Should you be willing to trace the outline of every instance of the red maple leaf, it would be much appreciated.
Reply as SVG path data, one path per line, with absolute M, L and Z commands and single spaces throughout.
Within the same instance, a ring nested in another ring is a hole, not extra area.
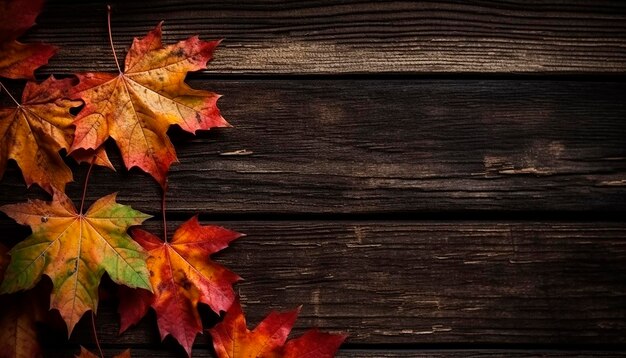
M 79 82 L 69 95 L 74 99 L 83 99 L 85 106 L 78 115 L 74 123 L 76 127 L 74 140 L 70 150 L 99 148 L 110 136 L 115 140 L 127 168 L 137 167 L 151 175 L 164 187 L 169 166 L 176 160 L 175 150 L 166 133 L 171 125 L 176 125 L 188 132 L 194 133 L 198 130 L 229 126 L 216 107 L 220 96 L 211 92 L 193 89 L 184 81 L 188 72 L 204 69 L 213 56 L 213 51 L 220 41 L 202 41 L 196 36 L 172 45 L 163 45 L 162 40 L 162 28 L 160 24 L 143 38 L 135 38 L 127 54 L 124 66 L 118 73 L 91 73 L 77 74 Z
M 24 32 L 34 25 L 35 21 L 43 6 L 44 0 L 0 0 L 0 77 L 16 79 L 22 78 L 29 79 L 33 79 L 35 69 L 48 63 L 49 58 L 53 56 L 56 52 L 56 47 L 41 43 L 32 43 L 26 44 L 16 41 Z
M 119 309 L 121 318 L 121 332 L 140 320 L 151 306 L 155 309 L 162 340 L 170 333 L 190 354 L 192 345 L 197 334 L 202 332 L 202 324 L 197 309 L 198 303 L 205 303 L 215 312 L 226 311 L 236 299 L 231 285 L 240 279 L 237 275 L 209 259 L 210 255 L 227 247 L 230 242 L 242 236 L 242 234 L 216 226 L 203 226 L 199 224 L 197 215 L 180 226 L 176 231 L 171 242 L 165 242 L 148 232 L 138 229 L 133 229 L 130 234 L 150 255 L 147 261 L 154 295 L 144 290 L 132 290 L 120 287 L 121 297 Z
M 330 334 L 321 332 L 316 329 L 310 330 L 300 337 L 285 343 L 299 313 L 299 309 L 282 313 L 272 312 L 252 331 L 248 330 L 240 303 L 238 301 L 231 306 L 222 322 L 208 330 L 213 338 L 214 348 L 219 358 L 247 358 L 252 357 L 275 358 L 332 358 L 347 336 L 342 334 Z

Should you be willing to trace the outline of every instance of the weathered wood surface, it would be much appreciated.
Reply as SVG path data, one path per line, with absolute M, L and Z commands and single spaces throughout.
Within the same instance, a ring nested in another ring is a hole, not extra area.
M 225 94 L 219 105 L 235 128 L 216 130 L 193 137 L 173 133 L 181 163 L 172 166 L 168 207 L 172 224 L 200 211 L 204 220 L 227 219 L 223 224 L 250 235 L 214 258 L 247 279 L 236 286 L 253 325 L 272 309 L 286 309 L 305 304 L 294 334 L 312 326 L 351 334 L 339 357 L 619 357 L 626 346 L 626 224 L 617 220 L 626 210 L 626 4 L 619 1 L 418 1 L 209 1 L 113 1 L 113 36 L 120 55 L 135 36 L 140 36 L 165 19 L 165 41 L 172 42 L 198 33 L 203 39 L 226 38 L 206 73 L 190 75 L 192 86 Z M 52 0 L 24 41 L 49 41 L 62 49 L 41 74 L 115 70 L 107 39 L 105 2 Z M 108 355 L 132 346 L 135 356 L 185 356 L 171 339 L 160 345 L 153 314 L 122 336 L 117 336 L 117 315 L 112 301 L 103 304 L 98 315 L 98 334 Z M 121 202 L 158 215 L 160 194 L 155 182 L 137 171 L 113 173 L 96 168 L 88 194 L 88 201 L 117 190 Z M 91 345 L 90 325 L 82 321 L 68 344 L 62 331 L 42 329 L 52 357 L 71 355 L 79 343 Z M 24 197 L 42 197 L 37 190 L 26 191 L 14 165 L 0 184 L 0 204 L 22 201 Z M 28 231 L 1 217 L 0 229 L 9 241 L 23 238 Z M 79 199 L 86 168 L 81 167 L 69 195 Z M 195 357 L 210 357 L 208 337 L 199 337 Z M 577 75 L 570 77 L 528 77 L 519 74 Z M 161 230 L 157 219 L 146 225 L 155 232 Z
M 326 0 L 285 2 L 272 0 L 222 1 L 189 0 L 184 2 L 169 0 L 150 1 L 149 8 L 143 0 L 113 1 L 113 30 L 116 44 L 119 50 L 129 46 L 134 36 L 141 36 L 162 20 L 166 20 L 165 36 L 169 42 L 195 34 L 207 39 L 226 38 L 208 72 L 215 73 L 279 73 L 283 74 L 334 73 L 624 73 L 626 69 L 626 5 L 620 1 L 528 1 L 520 0 L 503 2 L 483 1 L 352 1 Z M 40 26 L 31 31 L 28 40 L 44 40 L 60 46 L 62 50 L 46 69 L 47 73 L 64 73 L 80 70 L 114 70 L 115 66 L 110 53 L 106 28 L 106 9 L 103 1 L 51 1 L 38 21 Z
M 187 137 L 176 143 L 181 163 L 171 166 L 169 212 L 297 214 L 302 213 L 333 214 L 343 213 L 509 211 L 625 211 L 626 204 L 626 83 L 620 82 L 433 80 L 261 80 L 199 81 L 191 81 L 194 87 L 214 89 L 227 95 L 221 100 L 221 108 L 235 128 L 208 131 L 195 138 Z M 129 174 L 98 170 L 90 183 L 89 200 L 120 190 L 120 200 L 152 214 L 160 211 L 160 190 L 147 175 L 134 171 Z M 21 201 L 26 193 L 19 171 L 9 171 L 3 182 L 0 203 Z M 69 190 L 72 197 L 80 198 L 84 169 Z M 225 155 L 244 148 L 250 155 Z
M 611 222 L 574 223 L 564 222 L 473 222 L 465 221 L 441 222 L 301 221 L 289 222 L 277 221 L 242 222 L 234 221 L 220 223 L 230 228 L 248 234 L 214 257 L 216 261 L 236 272 L 245 279 L 235 287 L 244 302 L 250 326 L 261 320 L 271 309 L 284 310 L 304 305 L 295 330 L 296 335 L 312 325 L 331 331 L 346 331 L 351 335 L 347 344 L 498 344 L 534 345 L 539 344 L 626 344 L 626 269 L 626 224 Z M 100 342 L 125 346 L 158 345 L 159 339 L 153 314 L 120 337 L 116 334 L 120 328 L 113 304 L 102 306 L 97 319 Z M 92 341 L 88 316 L 76 328 L 73 342 L 85 344 Z M 146 223 L 149 230 L 159 234 L 161 227 L 159 219 Z M 3 221 L 2 232 L 15 232 L 17 226 Z M 52 343 L 62 342 L 64 334 L 60 331 Z M 207 337 L 199 337 L 197 344 L 208 344 Z M 170 222 L 170 234 L 179 222 Z
M 626 353 L 620 352 L 612 352 L 594 351 L 586 350 L 577 352 L 567 351 L 536 350 L 532 351 L 506 350 L 406 350 L 395 352 L 391 352 L 383 350 L 342 350 L 337 356 L 337 358 L 435 358 L 549 358 L 582 358 L 591 357 L 610 358 L 625 357 Z M 174 352 L 152 349 L 133 349 L 131 352 L 134 357 L 171 357 Z M 71 351 L 67 350 L 49 352 L 48 356 L 52 358 L 69 357 L 73 354 L 75 354 L 80 350 L 77 348 Z M 193 357 L 203 358 L 214 357 L 208 348 L 196 349 L 193 352 Z M 111 357 L 122 352 L 122 349 L 108 349 L 103 351 L 106 357 Z

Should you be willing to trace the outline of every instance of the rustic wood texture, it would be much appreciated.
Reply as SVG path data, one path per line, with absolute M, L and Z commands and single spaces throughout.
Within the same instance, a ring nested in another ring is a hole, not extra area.
M 507 211 L 625 211 L 626 204 L 626 84 L 621 82 L 434 80 L 239 80 L 211 81 L 191 81 L 194 87 L 214 89 L 225 94 L 220 106 L 234 127 L 206 132 L 195 138 L 187 136 L 176 142 L 180 163 L 171 166 L 169 212 L 188 213 L 202 212 L 229 215 L 237 213 L 293 214 L 300 213 L 334 214 L 351 213 Z M 160 190 L 147 175 L 134 171 L 129 174 L 99 169 L 90 183 L 89 200 L 120 190 L 120 200 L 153 215 L 160 212 Z M 21 201 L 26 194 L 20 173 L 13 169 L 3 181 L 0 203 Z M 69 190 L 71 197 L 80 198 L 84 169 Z M 245 149 L 247 155 L 229 155 Z
M 204 39 L 225 38 L 208 70 L 189 76 L 191 86 L 223 93 L 219 108 L 235 127 L 205 132 L 195 137 L 171 130 L 181 162 L 170 170 L 168 202 L 170 230 L 193 213 L 248 234 L 214 258 L 246 279 L 236 286 L 252 326 L 270 311 L 304 305 L 294 336 L 313 326 L 351 335 L 338 357 L 486 357 L 625 357 L 626 343 L 626 107 L 626 3 L 619 1 L 387 1 L 329 0 L 288 1 L 113 0 L 113 35 L 118 54 L 163 19 L 166 43 L 198 34 Z M 60 46 L 60 52 L 39 74 L 68 75 L 76 71 L 116 71 L 107 38 L 105 1 L 51 0 L 23 41 L 43 41 Z M 134 357 L 185 356 L 171 337 L 160 343 L 153 313 L 120 337 L 114 297 L 102 303 L 97 319 L 98 334 L 108 357 L 130 346 Z M 86 201 L 119 190 L 119 201 L 157 216 L 161 211 L 158 185 L 145 174 L 122 169 L 113 143 L 107 143 L 119 172 L 94 169 Z M 80 343 L 93 347 L 90 322 L 82 320 L 68 343 L 64 330 L 43 325 L 40 332 L 50 357 L 72 356 Z M 35 188 L 26 191 L 18 169 L 12 164 L 0 185 L 0 205 L 45 196 Z M 4 242 L 14 243 L 29 233 L 2 215 L 0 221 Z M 70 196 L 78 200 L 87 167 L 73 165 L 77 180 L 67 188 Z M 197 339 L 195 357 L 210 357 L 210 340 L 205 335 Z M 218 319 L 203 307 L 204 323 L 211 325 Z M 159 219 L 145 225 L 152 231 L 161 232 Z M 19 94 L 19 84 L 11 82 L 12 91 Z
M 333 0 L 301 1 L 251 0 L 243 1 L 165 0 L 151 1 L 148 9 L 142 0 L 113 1 L 113 31 L 118 49 L 127 47 L 134 36 L 141 36 L 161 20 L 166 20 L 165 34 L 168 41 L 174 41 L 196 33 L 205 39 L 226 38 L 209 70 L 213 73 L 279 73 L 284 74 L 331 73 L 616 73 L 623 74 L 626 70 L 626 5 L 620 1 L 510 1 L 504 2 L 482 1 L 347 1 Z M 51 1 L 38 21 L 40 26 L 32 30 L 27 40 L 44 40 L 61 46 L 61 51 L 46 69 L 45 73 L 66 73 L 79 70 L 116 70 L 109 49 L 104 1 Z
M 298 334 L 312 325 L 331 331 L 344 331 L 351 334 L 347 344 L 498 344 L 514 344 L 531 346 L 535 344 L 626 344 L 626 272 L 623 265 L 626 260 L 626 224 L 606 222 L 577 223 L 563 222 L 439 222 L 304 221 L 290 222 L 277 221 L 235 222 L 218 223 L 249 235 L 234 242 L 230 248 L 214 256 L 215 260 L 245 278 L 236 288 L 244 304 L 250 326 L 261 320 L 271 309 L 284 310 L 304 304 L 294 332 Z M 102 343 L 129 346 L 158 345 L 159 339 L 153 314 L 122 336 L 117 335 L 119 326 L 113 303 L 101 307 L 98 317 L 98 334 Z M 88 315 L 76 328 L 73 343 L 91 342 L 90 323 Z M 156 234 L 161 231 L 160 220 L 151 220 L 145 226 Z M 2 232 L 15 232 L 16 225 L 3 221 Z M 208 344 L 207 337 L 199 337 L 197 344 Z M 180 223 L 171 221 L 169 233 Z M 52 342 L 63 341 L 63 331 Z

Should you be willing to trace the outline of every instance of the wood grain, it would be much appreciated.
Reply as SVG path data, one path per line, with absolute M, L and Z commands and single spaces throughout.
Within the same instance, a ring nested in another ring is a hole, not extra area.
M 578 347 L 582 345 L 617 345 L 626 343 L 626 224 L 601 222 L 585 223 L 551 222 L 432 222 L 306 221 L 288 222 L 255 221 L 220 223 L 230 228 L 247 234 L 213 259 L 245 278 L 235 287 L 243 302 L 251 328 L 273 309 L 284 310 L 303 305 L 302 312 L 294 330 L 296 335 L 313 326 L 329 331 L 350 333 L 348 344 L 429 344 L 520 345 L 557 344 Z M 100 308 L 96 322 L 101 343 L 118 345 L 158 345 L 160 341 L 153 314 L 120 337 L 114 305 L 109 302 Z M 91 341 L 90 320 L 82 320 L 76 328 L 72 342 L 86 344 Z M 15 231 L 16 226 L 3 219 L 1 229 L 6 235 L 24 237 Z M 64 334 L 62 330 L 44 335 L 53 343 L 64 342 Z M 147 222 L 147 228 L 156 233 L 161 231 L 159 219 Z M 208 344 L 207 337 L 198 337 L 197 344 Z M 208 324 L 216 320 L 205 312 Z M 172 222 L 169 230 L 171 234 L 178 223 Z M 176 346 L 170 339 L 165 346 Z
M 115 71 L 115 66 L 110 51 L 106 28 L 106 2 L 113 5 L 113 32 L 118 51 L 130 46 L 133 37 L 142 36 L 161 20 L 166 20 L 165 34 L 167 41 L 176 41 L 197 34 L 206 39 L 226 38 L 208 72 L 213 73 L 315 74 L 358 73 L 611 73 L 625 74 L 626 69 L 626 7 L 622 1 L 579 1 L 573 2 L 551 1 L 430 1 L 426 2 L 390 1 L 325 0 L 284 2 L 275 0 L 219 1 L 189 0 L 185 1 L 163 0 L 151 1 L 148 10 L 144 1 L 57 1 L 49 1 L 45 12 L 38 19 L 39 26 L 30 32 L 27 41 L 47 41 L 62 49 L 43 72 L 56 74 L 80 71 Z
M 190 76 L 192 86 L 224 93 L 219 106 L 234 128 L 209 131 L 194 137 L 170 130 L 181 161 L 171 168 L 168 202 L 171 233 L 180 220 L 196 213 L 248 235 L 214 258 L 246 279 L 237 286 L 252 326 L 270 311 L 304 305 L 294 336 L 313 326 L 351 335 L 339 357 L 432 357 L 441 358 L 550 357 L 624 357 L 626 344 L 626 224 L 616 219 L 626 211 L 626 3 L 614 0 L 546 1 L 414 1 L 314 0 L 285 2 L 277 0 L 212 1 L 201 0 L 99 1 L 49 0 L 37 24 L 22 40 L 50 42 L 61 50 L 40 73 L 65 75 L 78 71 L 115 71 L 106 30 L 106 2 L 113 5 L 113 38 L 121 57 L 132 41 L 165 19 L 165 41 L 171 43 L 197 34 L 204 39 L 225 38 L 208 70 Z M 97 316 L 98 334 L 108 356 L 132 346 L 134 356 L 185 356 L 171 337 L 160 343 L 153 313 L 120 337 L 114 298 L 103 301 Z M 119 201 L 151 214 L 160 213 L 160 191 L 146 174 L 122 169 L 112 142 L 108 144 L 119 173 L 96 169 L 90 183 L 87 202 L 119 190 Z M 63 330 L 42 325 L 40 333 L 50 357 L 71 356 L 80 344 L 93 345 L 90 322 L 82 320 L 68 343 Z M 0 205 L 43 196 L 40 189 L 27 190 L 14 163 L 0 184 Z M 0 225 L 5 243 L 16 242 L 29 232 L 1 216 Z M 77 180 L 67 188 L 70 196 L 79 199 L 86 168 L 72 164 Z M 209 339 L 205 335 L 197 339 L 195 357 L 210 357 Z M 218 318 L 202 307 L 205 324 L 213 324 Z M 147 229 L 160 233 L 159 219 L 148 222 Z M 515 75 L 576 75 L 571 77 L 523 77 Z M 448 218 L 479 218 L 473 221 L 452 221 Z
M 538 212 L 625 211 L 626 204 L 626 83 L 617 82 L 438 80 L 398 80 L 252 80 L 192 81 L 193 87 L 214 89 L 225 95 L 219 104 L 224 114 L 235 127 L 202 133 L 198 137 L 174 135 L 180 163 L 172 166 L 169 182 L 170 213 L 255 214 L 289 215 L 310 213 L 331 215 L 357 213 Z M 160 213 L 160 195 L 158 187 L 149 177 L 134 170 L 129 173 L 98 169 L 90 182 L 89 201 L 118 190 L 120 201 L 152 214 Z M 19 173 L 14 167 L 6 174 L 0 189 L 0 204 L 22 201 L 27 194 Z M 84 167 L 77 174 L 77 183 L 69 186 L 70 196 L 77 199 L 81 196 Z

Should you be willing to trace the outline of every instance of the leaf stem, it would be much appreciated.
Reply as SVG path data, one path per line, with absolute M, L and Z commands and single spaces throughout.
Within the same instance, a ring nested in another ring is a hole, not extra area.
M 108 21 L 108 32 L 110 44 L 113 54 L 117 68 L 120 74 L 122 73 L 122 72 L 116 53 L 113 43 L 112 37 L 111 22 L 111 14 L 112 10 L 110 5 L 107 5 Z
M 95 315 L 93 311 L 91 311 L 92 313 L 92 326 L 93 336 L 97 347 L 101 358 L 104 358 L 103 352 L 100 345 L 97 335 L 96 327 L 95 322 Z
M 84 183 L 83 191 L 82 195 L 80 208 L 79 213 L 79 215 L 83 215 L 83 211 L 86 194 L 89 178 L 96 159 L 96 158 L 95 154 L 91 161 Z
M 13 97 L 9 91 L 4 85 L 1 81 L 0 83 L 0 87 L 5 90 L 8 95 L 18 107 L 21 107 L 21 104 Z
M 167 231 L 166 206 L 166 196 L 168 185 L 167 180 L 166 178 L 165 184 L 162 189 L 162 200 L 161 205 L 163 221 L 163 234 L 164 240 L 167 244 L 168 240 Z

